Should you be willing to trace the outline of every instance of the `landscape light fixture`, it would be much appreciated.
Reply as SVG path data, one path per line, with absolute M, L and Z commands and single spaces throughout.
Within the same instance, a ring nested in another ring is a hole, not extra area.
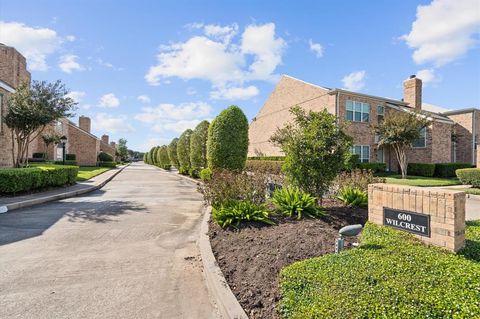
M 339 238 L 337 238 L 335 245 L 335 253 L 337 253 L 341 252 L 344 248 L 344 237 L 349 237 L 356 236 L 362 231 L 363 227 L 360 223 L 355 225 L 349 225 L 344 227 L 339 230 Z
M 66 136 L 62 136 L 61 138 L 60 136 L 60 140 L 62 148 L 62 153 L 63 165 L 65 165 L 66 156 L 66 152 L 65 150 L 66 146 L 67 138 Z

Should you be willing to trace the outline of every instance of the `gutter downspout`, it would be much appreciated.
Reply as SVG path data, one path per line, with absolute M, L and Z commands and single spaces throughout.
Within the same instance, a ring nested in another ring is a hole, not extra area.
M 475 155 L 476 134 L 476 120 L 475 115 L 476 117 L 476 112 L 477 111 L 473 110 L 472 115 L 472 164 L 475 164 Z

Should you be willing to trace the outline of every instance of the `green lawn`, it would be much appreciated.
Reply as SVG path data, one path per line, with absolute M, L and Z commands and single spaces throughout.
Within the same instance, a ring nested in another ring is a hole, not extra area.
M 85 181 L 90 179 L 107 171 L 112 169 L 113 168 L 103 167 L 95 167 L 85 166 L 80 166 L 76 181 Z M 58 165 L 46 163 L 30 163 L 29 166 L 38 167 L 48 167 L 57 166 L 61 166 L 63 165 Z
M 431 177 L 413 176 L 409 176 L 405 179 L 401 179 L 401 175 L 390 175 L 386 177 L 386 182 L 388 183 L 404 185 L 425 187 L 444 186 L 461 185 L 460 181 L 456 178 L 441 178 Z
M 480 318 L 480 221 L 467 222 L 466 237 L 466 247 L 460 254 L 453 254 L 437 247 L 428 247 L 407 233 L 368 223 L 362 233 L 361 247 L 337 254 L 333 254 L 294 263 L 282 270 L 279 277 L 281 296 L 279 308 L 282 318 L 476 318 Z
M 113 168 L 101 167 L 79 167 L 79 172 L 77 176 L 77 181 L 83 181 L 88 180 L 107 171 L 112 169 Z

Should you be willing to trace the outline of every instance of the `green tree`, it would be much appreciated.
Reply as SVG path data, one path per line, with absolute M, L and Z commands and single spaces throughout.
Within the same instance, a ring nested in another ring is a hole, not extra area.
M 325 110 L 318 112 L 309 111 L 308 113 L 301 108 L 297 106 L 290 109 L 293 116 L 293 122 L 287 123 L 283 128 L 279 128 L 271 138 L 271 142 L 280 147 L 285 155 L 285 160 L 282 168 L 285 173 L 289 183 L 299 187 L 304 191 L 314 195 L 321 199 L 323 194 L 326 193 L 330 185 L 333 180 L 344 166 L 345 158 L 349 153 L 352 139 L 348 135 L 344 133 L 342 126 L 338 126 L 335 115 L 331 114 Z
M 168 147 L 168 154 L 171 164 L 177 168 L 177 169 L 180 167 L 177 154 L 177 144 L 179 139 L 178 138 L 174 138 L 171 142 Z
M 221 168 L 235 170 L 240 170 L 244 168 L 247 157 L 248 147 L 248 121 L 241 109 L 237 106 L 232 105 L 220 113 L 212 122 L 208 130 L 207 155 L 208 167 L 212 169 Z
M 177 146 L 177 154 L 180 167 L 179 168 L 179 172 L 183 174 L 188 173 L 191 167 L 190 158 L 190 141 L 191 135 L 193 131 L 191 129 L 187 129 L 187 130 L 183 132 L 178 141 Z
M 148 163 L 148 164 L 153 165 L 154 165 L 154 154 L 155 156 L 154 152 L 156 148 L 156 146 L 155 146 L 151 148 L 149 152 Z
M 192 168 L 198 169 L 207 167 L 207 145 L 209 122 L 205 120 L 200 122 L 193 131 L 190 142 L 190 160 Z
M 149 152 L 145 152 L 147 153 L 144 153 L 143 158 L 144 163 L 147 163 L 148 161 Z
M 406 178 L 408 162 L 407 154 L 408 150 L 412 147 L 413 143 L 421 137 L 421 130 L 426 128 L 430 125 L 431 121 L 426 118 L 423 114 L 416 112 L 393 112 L 378 125 L 373 127 L 373 131 L 379 136 L 378 146 L 390 146 L 394 151 L 401 170 L 402 178 Z
M 161 167 L 164 169 L 170 169 L 171 165 L 170 160 L 168 154 L 168 146 L 164 145 L 160 147 L 158 154 L 160 166 Z
M 51 129 L 46 132 L 47 133 L 42 134 L 41 138 L 43 141 L 45 145 L 45 155 L 47 154 L 49 146 L 60 142 L 60 138 L 61 136 L 57 134 L 55 130 L 52 127 Z
M 129 156 L 129 153 L 127 145 L 127 140 L 123 138 L 121 138 L 118 140 L 118 144 L 117 149 L 119 155 L 122 160 L 123 161 L 127 160 Z
M 26 163 L 28 152 L 28 147 L 31 141 L 41 134 L 46 126 L 61 118 L 71 116 L 76 104 L 73 99 L 67 96 L 69 92 L 60 81 L 53 83 L 34 81 L 30 87 L 25 83 L 21 84 L 13 94 L 8 98 L 8 110 L 4 117 L 4 121 L 6 125 L 10 130 L 12 139 L 12 155 L 14 167 L 19 167 Z

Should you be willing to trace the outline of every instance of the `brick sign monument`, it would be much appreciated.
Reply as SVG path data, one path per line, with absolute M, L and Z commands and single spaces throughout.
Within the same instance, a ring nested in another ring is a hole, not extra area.
M 426 243 L 442 247 L 455 252 L 464 247 L 465 241 L 465 193 L 460 191 L 452 191 L 448 190 L 378 183 L 368 185 L 368 207 L 369 221 L 378 224 L 397 229 L 411 233 Z

